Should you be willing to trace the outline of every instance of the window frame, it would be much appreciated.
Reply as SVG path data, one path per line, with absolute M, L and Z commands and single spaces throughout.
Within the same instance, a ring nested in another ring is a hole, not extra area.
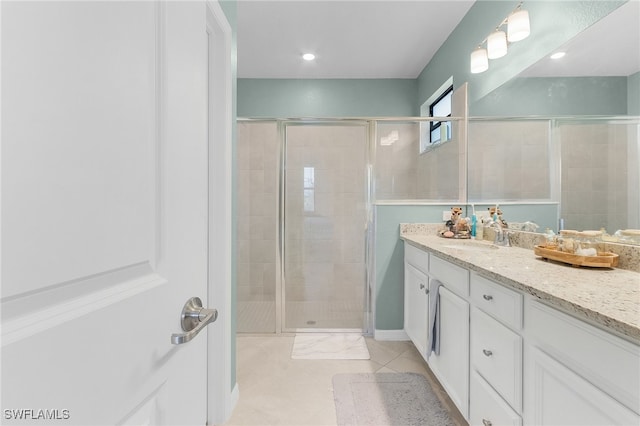
M 436 99 L 436 100 L 429 105 L 429 116 L 432 117 L 435 115 L 433 113 L 434 107 L 450 94 L 454 92 L 452 83 L 448 88 L 443 91 Z M 433 135 L 434 131 L 440 128 L 443 122 L 440 121 L 430 121 L 429 130 L 429 143 L 432 144 L 437 143 L 443 141 L 441 139 L 433 140 Z M 451 102 L 449 105 L 449 113 L 446 117 L 451 117 Z

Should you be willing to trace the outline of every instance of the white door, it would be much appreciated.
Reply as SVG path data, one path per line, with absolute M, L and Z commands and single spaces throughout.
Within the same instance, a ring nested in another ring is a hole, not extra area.
M 2 341 L 1 416 L 5 424 L 204 424 L 213 417 L 207 389 L 208 336 L 219 340 L 208 344 L 226 352 L 225 333 L 213 329 L 225 325 L 226 308 L 220 312 L 220 318 L 188 343 L 172 345 L 170 335 L 181 332 L 179 316 L 187 299 L 200 296 L 207 309 L 217 290 L 209 284 L 210 202 L 211 193 L 210 153 L 207 9 L 206 2 L 1 2 L 0 7 L 2 29 L 1 274 Z M 213 369 L 208 380 L 229 389 L 218 369 Z

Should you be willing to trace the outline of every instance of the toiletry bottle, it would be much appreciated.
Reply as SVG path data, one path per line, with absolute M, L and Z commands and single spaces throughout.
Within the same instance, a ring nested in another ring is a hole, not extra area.
M 479 240 L 483 240 L 484 238 L 484 228 L 482 220 L 478 221 L 477 220 L 476 229 L 476 235 L 475 239 Z
M 471 238 L 474 239 L 476 238 L 477 230 L 477 218 L 474 205 L 472 205 L 472 209 L 471 226 Z

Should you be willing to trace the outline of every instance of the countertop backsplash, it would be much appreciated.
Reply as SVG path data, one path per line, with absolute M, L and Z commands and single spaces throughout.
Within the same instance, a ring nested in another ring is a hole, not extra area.
M 640 272 L 640 246 L 616 243 L 605 242 L 601 242 L 598 247 L 599 251 L 611 252 L 619 255 L 619 263 L 617 268 L 638 272 Z M 515 247 L 533 250 L 534 246 L 544 244 L 546 240 L 545 234 L 513 230 L 509 230 L 509 234 L 510 244 Z M 432 235 L 436 235 L 438 231 L 444 229 L 444 224 L 440 223 L 400 223 L 400 234 Z M 495 237 L 495 233 L 493 229 L 485 227 L 484 232 L 484 240 L 491 242 Z

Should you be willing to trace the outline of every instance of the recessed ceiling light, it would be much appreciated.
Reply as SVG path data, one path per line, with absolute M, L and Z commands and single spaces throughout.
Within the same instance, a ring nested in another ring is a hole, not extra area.
M 566 54 L 566 52 L 556 52 L 549 57 L 552 59 L 559 59 L 565 56 Z
M 311 53 L 307 53 L 302 56 L 304 60 L 309 61 L 311 61 L 315 59 L 315 55 Z

